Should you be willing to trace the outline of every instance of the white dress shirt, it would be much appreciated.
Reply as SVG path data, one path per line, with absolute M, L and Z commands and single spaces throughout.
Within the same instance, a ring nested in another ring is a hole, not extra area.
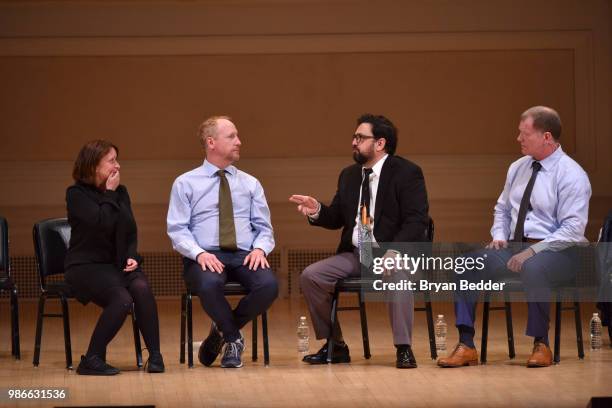
M 219 169 L 205 159 L 203 165 L 178 177 L 172 187 L 167 218 L 167 231 L 174 249 L 187 258 L 196 260 L 198 254 L 211 250 L 219 250 L 219 194 L 220 178 L 217 173 Z M 256 178 L 232 166 L 228 166 L 225 170 L 231 193 L 237 245 L 238 249 L 248 251 L 258 247 L 267 255 L 273 250 L 275 243 L 269 208 L 261 184 Z
M 530 199 L 531 207 L 527 213 L 524 225 L 524 237 L 543 241 L 530 246 L 537 253 L 543 250 L 559 251 L 568 247 L 568 243 L 587 242 L 584 234 L 588 218 L 588 211 L 591 188 L 587 173 L 571 158 L 559 146 L 552 154 L 539 162 L 542 166 L 536 178 Z M 491 232 L 493 240 L 511 240 L 515 229 L 521 200 L 527 184 L 532 174 L 532 164 L 535 160 L 530 156 L 524 156 L 510 165 L 504 188 L 494 209 L 494 222 Z
M 372 223 L 371 227 L 373 232 L 375 220 L 374 219 L 376 200 L 376 196 L 381 173 L 383 165 L 389 154 L 385 154 L 372 168 L 372 172 L 369 176 L 370 197 L 369 210 L 370 216 L 372 219 Z M 360 209 L 358 204 L 354 228 L 352 234 L 352 242 L 353 246 L 358 247 L 358 241 Z M 372 233 L 372 244 L 375 245 L 377 241 Z M 360 190 L 360 194 L 358 203 L 361 203 L 361 187 Z M 362 181 L 363 183 L 364 172 L 362 167 Z

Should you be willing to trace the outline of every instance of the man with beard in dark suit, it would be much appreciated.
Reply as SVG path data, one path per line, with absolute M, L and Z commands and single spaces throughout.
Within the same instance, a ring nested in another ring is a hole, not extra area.
M 289 200 L 299 205 L 297 210 L 308 217 L 310 224 L 330 229 L 343 228 L 340 243 L 336 255 L 308 266 L 301 275 L 300 281 L 302 290 L 310 311 L 317 340 L 332 338 L 334 347 L 332 364 L 350 362 L 349 348 L 345 343 L 337 319 L 335 327 L 331 328 L 331 303 L 336 283 L 342 279 L 360 275 L 359 231 L 361 219 L 367 219 L 372 232 L 371 241 L 373 248 L 377 248 L 379 243 L 426 241 L 426 232 L 429 220 L 427 195 L 422 171 L 417 165 L 394 154 L 397 146 L 397 129 L 389 119 L 379 115 L 365 114 L 357 119 L 357 128 L 352 138 L 353 157 L 356 163 L 344 169 L 339 176 L 337 191 L 330 205 L 324 205 L 313 197 L 301 195 L 292 195 Z M 401 368 L 416 368 L 416 361 L 411 349 L 414 302 L 412 290 L 394 292 L 388 306 L 397 358 L 396 367 Z M 305 356 L 303 361 L 312 364 L 326 364 L 328 347 L 327 341 L 317 353 Z M 397 252 L 389 250 L 384 253 L 384 257 L 395 257 Z M 394 270 L 387 270 L 385 274 L 390 275 Z

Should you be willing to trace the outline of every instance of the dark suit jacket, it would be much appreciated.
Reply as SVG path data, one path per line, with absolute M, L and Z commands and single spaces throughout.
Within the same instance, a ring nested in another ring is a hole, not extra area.
M 374 219 L 374 236 L 377 242 L 381 243 L 396 242 L 421 242 L 426 241 L 426 231 L 429 223 L 427 194 L 423 175 L 419 166 L 398 156 L 388 156 L 382 168 L 376 196 Z M 311 224 L 330 229 L 336 229 L 343 228 L 337 252 L 349 252 L 353 250 L 352 237 L 358 206 L 362 175 L 362 165 L 354 164 L 342 170 L 339 177 L 337 191 L 330 205 L 321 205 L 321 210 L 317 220 L 310 220 Z

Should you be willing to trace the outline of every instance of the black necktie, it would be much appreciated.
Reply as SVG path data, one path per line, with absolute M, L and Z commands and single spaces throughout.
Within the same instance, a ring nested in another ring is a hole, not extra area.
M 369 183 L 370 179 L 369 176 L 374 171 L 370 168 L 363 168 L 363 177 L 361 187 L 361 198 L 360 207 L 365 207 L 367 216 L 370 217 L 370 188 Z
M 529 180 L 522 197 L 519 209 L 516 226 L 514 231 L 514 235 L 513 242 L 522 242 L 524 237 L 524 224 L 526 217 L 528 211 L 530 207 L 530 198 L 534 185 L 537 175 L 542 166 L 539 162 L 535 161 L 532 164 L 532 174 Z
M 236 239 L 231 192 L 228 181 L 225 175 L 225 170 L 219 170 L 217 173 L 220 179 L 219 194 L 219 248 L 226 251 L 236 251 L 237 249 Z

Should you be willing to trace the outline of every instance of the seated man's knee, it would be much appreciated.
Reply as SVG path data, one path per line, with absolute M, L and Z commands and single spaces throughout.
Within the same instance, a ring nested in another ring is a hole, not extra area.
M 525 285 L 533 285 L 540 284 L 546 281 L 545 271 L 541 266 L 534 262 L 532 257 L 523 263 L 520 274 L 521 274 L 521 278 Z
M 300 276 L 300 282 L 301 286 L 309 286 L 313 284 L 316 279 L 318 272 L 317 268 L 316 268 L 314 264 L 310 265 L 304 269 Z
M 279 288 L 278 281 L 273 273 L 270 270 L 270 273 L 266 273 L 262 272 L 253 283 L 251 287 L 250 291 L 258 294 L 258 296 L 264 297 L 267 299 L 274 300 L 278 296 Z
M 274 275 L 271 275 L 271 276 L 263 281 L 261 286 L 261 290 L 267 294 L 269 298 L 274 299 L 278 298 L 279 288 L 278 281 Z

